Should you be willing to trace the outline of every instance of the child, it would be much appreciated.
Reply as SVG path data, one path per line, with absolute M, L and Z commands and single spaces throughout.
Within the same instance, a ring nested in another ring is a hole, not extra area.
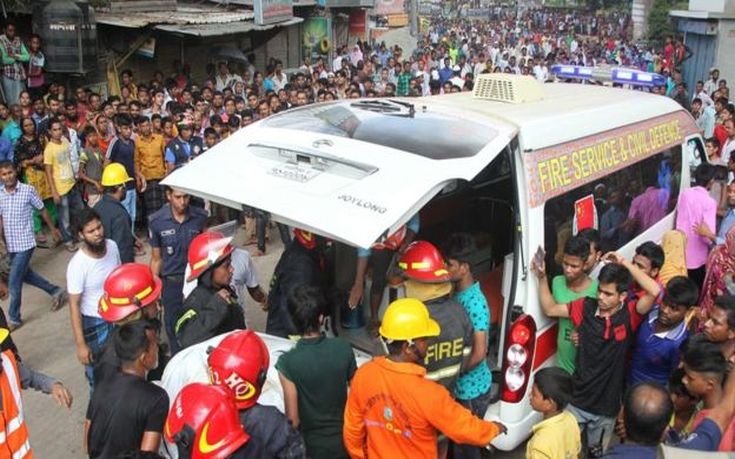
M 692 280 L 682 276 L 673 277 L 667 284 L 661 304 L 656 306 L 643 321 L 637 332 L 637 342 L 633 350 L 628 383 L 630 387 L 640 382 L 657 382 L 664 385 L 668 382 L 670 374 L 679 366 L 679 349 L 682 343 L 688 336 L 687 326 L 685 319 L 690 308 L 696 304 L 699 296 L 699 290 Z
M 705 336 L 698 335 L 690 339 L 682 348 L 682 361 L 685 374 L 682 381 L 686 388 L 692 396 L 702 398 L 703 408 L 696 415 L 691 425 L 691 431 L 695 430 L 702 421 L 706 418 L 710 411 L 722 401 L 723 395 L 723 383 L 728 371 L 727 362 L 717 344 L 707 341 Z M 735 431 L 731 420 L 730 426 L 723 432 L 718 451 L 733 451 Z
M 320 330 L 328 304 L 319 288 L 304 285 L 293 288 L 287 299 L 289 313 L 301 337 L 293 348 L 280 356 L 276 364 L 284 395 L 285 412 L 292 425 L 300 430 L 303 435 L 309 457 L 339 459 L 348 457 L 342 440 L 343 422 L 348 386 L 356 370 L 356 362 L 350 344 L 340 338 L 327 338 L 322 336 Z
M 564 411 L 571 399 L 572 389 L 572 377 L 563 369 L 556 367 L 547 367 L 536 372 L 530 396 L 530 404 L 533 409 L 542 413 L 544 417 L 543 421 L 533 426 L 532 430 L 533 434 L 527 445 L 526 458 L 531 459 L 562 459 L 579 456 L 581 449 L 581 435 L 576 418 L 569 411 Z
M 99 136 L 94 126 L 87 126 L 83 131 L 85 138 L 85 146 L 80 156 L 80 164 L 79 177 L 82 182 L 85 182 L 84 190 L 87 197 L 87 203 L 89 207 L 93 207 L 101 198 L 103 190 L 101 183 L 101 179 L 104 166 L 104 156 L 99 144 Z
M 698 399 L 690 394 L 682 381 L 685 374 L 683 369 L 677 368 L 672 374 L 669 380 L 669 387 L 672 403 L 674 407 L 674 414 L 671 420 L 666 442 L 669 444 L 678 444 L 692 432 L 692 424 L 695 416 Z

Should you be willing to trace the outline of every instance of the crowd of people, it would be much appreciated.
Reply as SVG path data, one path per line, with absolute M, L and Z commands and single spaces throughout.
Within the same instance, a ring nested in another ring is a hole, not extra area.
M 559 318 L 557 365 L 537 371 L 530 392 L 530 404 L 543 416 L 526 448 L 528 457 L 619 456 L 654 457 L 661 441 L 689 449 L 732 451 L 735 378 L 728 376 L 735 357 L 735 186 L 727 183 L 728 172 L 734 170 L 735 130 L 728 86 L 715 68 L 706 70 L 690 95 L 682 80 L 681 65 L 691 54 L 680 38 L 670 37 L 661 48 L 630 42 L 630 15 L 532 8 L 518 16 L 515 8 L 496 7 L 483 22 L 435 17 L 413 51 L 365 41 L 338 47 L 330 60 L 305 58 L 299 69 L 286 75 L 281 62 L 272 59 L 261 73 L 250 63 L 220 62 L 207 68 L 203 81 L 193 81 L 189 67 L 177 63 L 171 75 L 160 71 L 144 82 L 127 69 L 120 74 L 119 95 L 104 97 L 85 87 L 67 88 L 47 78 L 40 36 L 32 35 L 26 45 L 9 22 L 0 38 L 4 104 L 0 104 L 0 213 L 8 265 L 7 287 L 0 283 L 0 296 L 11 296 L 7 316 L 0 314 L 0 388 L 6 425 L 0 449 L 20 458 L 31 454 L 18 388 L 32 387 L 51 394 L 61 405 L 72 405 L 67 387 L 23 365 L 10 333 L 22 325 L 22 289 L 24 282 L 48 292 L 52 311 L 69 304 L 73 338 L 91 393 L 84 426 L 86 452 L 93 458 L 136 457 L 144 452 L 172 457 L 476 457 L 506 426 L 483 419 L 492 397 L 492 373 L 487 360 L 490 310 L 473 272 L 471 256 L 477 249 L 470 234 L 457 233 L 438 246 L 421 240 L 418 216 L 381 244 L 356 253 L 354 280 L 346 301 L 353 306 L 362 301 L 368 265 L 372 267 L 369 330 L 384 343 L 384 354 L 359 367 L 347 341 L 322 336 L 329 305 L 324 241 L 310 232 L 277 224 L 284 249 L 267 293 L 258 281 L 251 257 L 266 253 L 269 214 L 256 209 L 243 213 L 160 186 L 161 179 L 250 124 L 294 107 L 347 98 L 435 95 L 470 90 L 479 74 L 497 72 L 530 75 L 543 82 L 556 80 L 549 68 L 555 64 L 630 66 L 667 75 L 667 85 L 649 90 L 670 97 L 691 111 L 704 135 L 709 162 L 697 166 L 694 187 L 680 192 L 676 229 L 662 244 L 644 242 L 630 261 L 613 251 L 602 255 L 601 233 L 586 229 L 563 243 L 560 276 L 547 276 L 543 255 L 530 265 L 538 280 L 539 300 L 547 316 Z M 265 341 L 246 327 L 245 294 L 268 310 L 267 333 L 299 339 L 275 364 L 283 391 L 283 412 L 259 401 L 271 362 Z M 35 248 L 60 245 L 73 254 L 66 272 L 66 289 L 50 283 L 30 267 Z M 397 267 L 408 297 L 392 302 L 380 320 L 378 311 L 389 270 Z M 234 219 L 244 224 L 253 253 L 234 247 L 225 222 Z M 149 250 L 150 264 L 135 262 Z M 614 435 L 624 442 L 609 447 Z M 388 266 L 397 253 L 399 266 Z

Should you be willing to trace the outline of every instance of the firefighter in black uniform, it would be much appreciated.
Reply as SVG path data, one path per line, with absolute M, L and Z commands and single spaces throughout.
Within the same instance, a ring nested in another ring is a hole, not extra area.
M 182 349 L 226 332 L 245 328 L 243 312 L 230 285 L 232 276 L 231 255 L 234 249 L 231 243 L 231 239 L 216 231 L 206 231 L 193 239 L 188 252 L 189 275 L 186 281 L 190 282 L 197 280 L 197 286 L 184 302 L 182 313 L 176 322 L 175 331 L 177 339 Z
M 294 288 L 300 285 L 306 285 L 324 289 L 324 279 L 323 260 L 317 244 L 317 238 L 315 234 L 301 229 L 294 229 L 294 238 L 284 251 L 276 266 L 270 286 L 268 301 L 268 311 L 266 327 L 266 333 L 286 338 L 292 335 L 298 335 L 298 331 L 294 325 L 287 307 L 287 297 Z

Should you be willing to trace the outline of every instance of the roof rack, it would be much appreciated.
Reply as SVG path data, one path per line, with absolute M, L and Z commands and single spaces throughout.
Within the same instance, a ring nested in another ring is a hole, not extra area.
M 473 98 L 518 104 L 519 103 L 531 102 L 541 100 L 545 97 L 542 85 L 534 78 L 530 76 L 498 73 L 490 73 L 488 74 L 480 74 L 475 80 L 473 90 Z

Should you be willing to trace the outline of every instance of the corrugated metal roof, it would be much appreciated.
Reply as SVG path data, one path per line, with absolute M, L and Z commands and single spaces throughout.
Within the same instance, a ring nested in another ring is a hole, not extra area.
M 194 24 L 178 25 L 162 24 L 155 26 L 155 29 L 171 33 L 200 37 L 207 37 L 247 33 L 253 31 L 269 30 L 275 27 L 288 26 L 302 22 L 304 18 L 294 17 L 289 20 L 267 25 L 258 25 L 252 21 L 243 21 L 224 24 Z
M 225 9 L 221 7 L 207 7 L 180 5 L 173 11 L 137 12 L 115 13 L 100 11 L 96 12 L 96 21 L 101 24 L 130 28 L 142 28 L 152 24 L 166 24 L 177 25 L 198 24 L 202 25 L 213 24 L 226 24 L 251 20 L 255 17 L 253 11 L 242 9 Z

